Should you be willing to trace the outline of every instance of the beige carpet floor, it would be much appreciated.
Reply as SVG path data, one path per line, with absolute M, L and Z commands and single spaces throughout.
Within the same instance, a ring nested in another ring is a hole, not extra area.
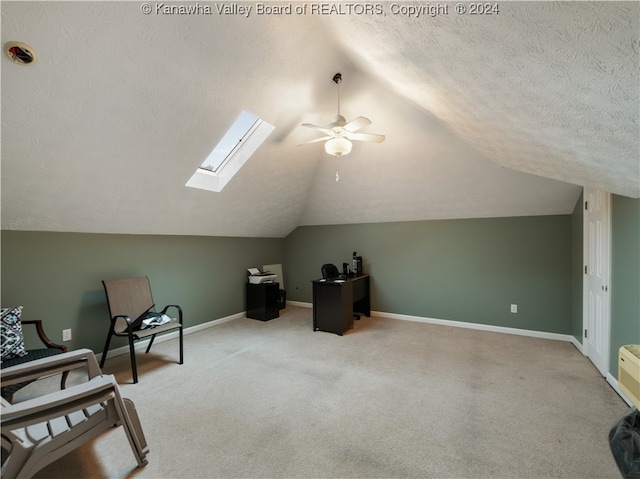
M 150 355 L 138 354 L 140 383 L 132 385 L 127 355 L 108 359 L 103 372 L 117 375 L 123 395 L 135 401 L 150 446 L 149 465 L 139 470 L 121 428 L 109 432 L 38 473 L 37 478 L 563 478 L 620 478 L 606 438 L 613 424 L 629 409 L 591 364 L 573 345 L 563 342 L 373 317 L 357 320 L 355 328 L 343 336 L 311 330 L 311 309 L 289 306 L 276 321 L 263 322 L 242 318 L 185 336 L 185 365 L 177 365 L 177 340 L 155 344 Z M 56 383 L 49 379 L 23 389 L 25 397 Z

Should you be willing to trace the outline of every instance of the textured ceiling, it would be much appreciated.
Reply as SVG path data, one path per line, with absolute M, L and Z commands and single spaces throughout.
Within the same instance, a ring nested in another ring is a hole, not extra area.
M 152 13 L 141 13 L 142 2 L 1 2 L 2 42 L 23 41 L 35 49 L 40 59 L 31 67 L 15 65 L 2 55 L 2 228 L 20 230 L 284 237 L 299 225 L 557 214 L 571 213 L 583 185 L 634 198 L 640 197 L 640 2 L 502 2 L 497 15 L 457 15 L 452 2 L 446 15 L 411 17 L 395 13 L 391 3 L 370 4 L 382 14 L 314 14 L 315 2 L 292 3 L 293 7 L 307 5 L 307 14 L 258 15 L 255 3 L 186 2 L 169 5 L 209 6 L 212 14 L 169 15 L 155 9 L 162 2 L 150 2 Z M 183 186 L 243 108 L 275 126 L 273 134 L 219 194 Z M 351 154 L 338 160 L 325 154 L 321 143 L 296 146 L 317 136 L 299 123 L 330 124 L 337 109 L 337 88 L 330 78 L 341 71 L 341 113 L 349 120 L 362 114 L 374 122 L 365 131 L 387 135 L 384 144 L 355 143 Z M 217 13 L 220 5 L 252 6 L 250 16 Z M 346 3 L 335 3 L 333 12 L 345 12 Z M 334 182 L 337 167 L 343 180 Z

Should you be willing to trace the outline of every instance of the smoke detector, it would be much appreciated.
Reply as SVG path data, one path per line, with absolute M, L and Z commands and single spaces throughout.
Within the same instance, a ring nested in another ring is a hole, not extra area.
M 21 65 L 34 65 L 37 61 L 38 57 L 35 51 L 27 44 L 20 42 L 7 42 L 4 46 L 4 50 L 10 60 Z

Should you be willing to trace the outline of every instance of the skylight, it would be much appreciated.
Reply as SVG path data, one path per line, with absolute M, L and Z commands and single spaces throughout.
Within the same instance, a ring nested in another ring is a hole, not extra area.
M 227 183 L 248 160 L 273 130 L 274 126 L 270 125 L 251 113 L 242 111 L 234 123 L 186 184 L 186 186 L 218 192 L 222 190 Z
M 224 165 L 225 160 L 229 159 L 233 150 L 238 147 L 243 139 L 250 134 L 251 130 L 259 119 L 258 117 L 243 110 L 242 112 L 222 139 L 216 146 L 199 168 L 215 172 Z

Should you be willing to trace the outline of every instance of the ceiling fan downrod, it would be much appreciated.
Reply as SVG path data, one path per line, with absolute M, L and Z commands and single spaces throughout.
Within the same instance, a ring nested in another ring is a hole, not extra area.
M 340 116 L 340 85 L 342 81 L 342 77 L 341 73 L 337 72 L 333 77 L 333 81 L 338 85 L 338 106 L 337 110 L 338 112 L 338 116 Z

